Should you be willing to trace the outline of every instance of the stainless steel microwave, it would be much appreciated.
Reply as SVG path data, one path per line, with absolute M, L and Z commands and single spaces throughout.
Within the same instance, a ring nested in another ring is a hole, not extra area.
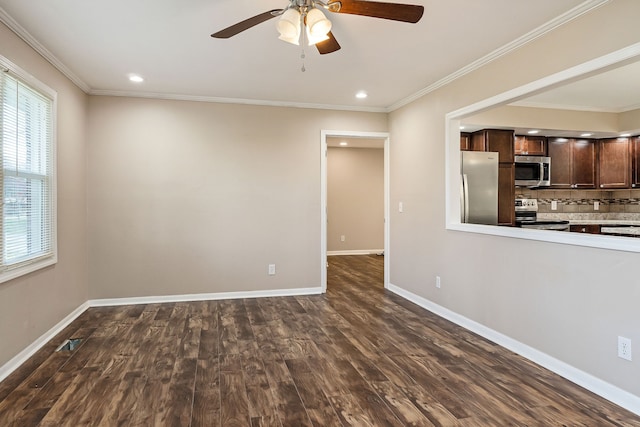
M 521 187 L 539 187 L 550 186 L 550 174 L 551 158 L 542 156 L 515 156 L 515 185 Z

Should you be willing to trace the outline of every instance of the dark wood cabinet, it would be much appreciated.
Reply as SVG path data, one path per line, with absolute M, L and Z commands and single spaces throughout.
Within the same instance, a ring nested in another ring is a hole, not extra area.
M 631 138 L 630 145 L 631 143 L 632 161 L 632 167 L 631 188 L 640 188 L 640 135 L 635 137 Z
M 511 226 L 515 225 L 515 165 L 512 163 L 499 163 L 498 180 L 498 225 L 502 225 Z
M 469 133 L 460 133 L 460 150 L 462 151 L 466 151 L 470 150 L 470 140 L 471 138 Z
M 613 138 L 609 139 L 603 139 L 598 141 L 598 176 L 599 188 L 606 189 L 629 188 L 631 180 L 631 147 L 629 138 Z
M 470 149 L 473 151 L 478 151 L 499 152 L 499 163 L 513 163 L 514 159 L 514 130 L 485 129 L 471 134 L 471 140 Z
M 590 234 L 600 234 L 600 231 L 601 225 L 597 224 L 579 225 L 573 224 L 575 225 L 570 225 L 570 232 L 576 232 Z
M 583 139 L 548 138 L 548 153 L 551 158 L 551 188 L 558 188 L 591 189 L 596 187 L 596 149 L 597 145 L 593 140 Z
M 514 138 L 514 155 L 531 155 L 542 156 L 546 155 L 546 147 L 547 141 L 546 137 L 540 136 L 530 136 L 516 135 Z

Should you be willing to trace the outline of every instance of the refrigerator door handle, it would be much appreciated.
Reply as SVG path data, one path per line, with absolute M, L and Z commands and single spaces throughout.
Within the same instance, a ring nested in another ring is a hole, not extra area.
M 468 179 L 467 174 L 463 174 L 461 184 L 461 204 L 462 222 L 467 223 L 469 219 L 469 200 L 468 183 Z

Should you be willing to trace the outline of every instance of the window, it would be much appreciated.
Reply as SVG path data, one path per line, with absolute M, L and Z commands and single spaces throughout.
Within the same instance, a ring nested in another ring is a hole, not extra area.
M 56 262 L 55 193 L 54 134 L 53 130 L 54 98 L 28 82 L 20 78 L 20 72 L 14 73 L 12 69 L 0 71 L 0 154 L 2 165 L 0 176 L 3 192 L 0 220 L 1 237 L 0 248 L 2 254 L 0 266 L 0 282 L 25 274 Z

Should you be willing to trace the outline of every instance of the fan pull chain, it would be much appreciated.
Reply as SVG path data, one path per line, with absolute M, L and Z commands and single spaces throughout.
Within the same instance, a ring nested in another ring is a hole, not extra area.
M 307 36 L 305 29 L 306 29 L 306 24 L 305 20 L 306 16 L 306 12 L 303 14 L 301 14 L 300 22 L 302 31 L 301 55 L 300 57 L 302 61 L 302 63 L 301 72 L 305 72 L 306 70 L 304 62 L 306 57 L 304 48 L 307 42 L 306 36 Z

